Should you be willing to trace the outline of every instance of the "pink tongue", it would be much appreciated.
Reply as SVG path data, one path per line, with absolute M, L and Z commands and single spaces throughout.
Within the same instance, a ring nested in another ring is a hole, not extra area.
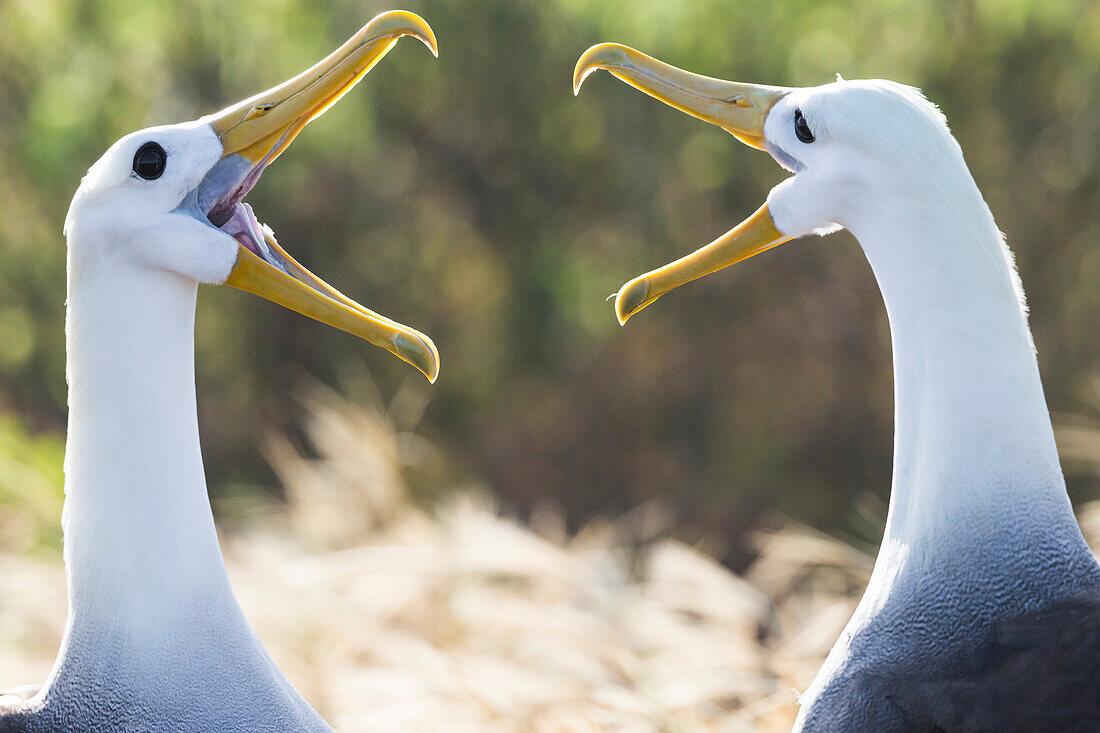
M 260 257 L 264 257 L 264 239 L 261 227 L 250 205 L 246 203 L 240 202 L 235 207 L 232 217 L 221 227 L 223 231 L 232 236 L 247 248 Z

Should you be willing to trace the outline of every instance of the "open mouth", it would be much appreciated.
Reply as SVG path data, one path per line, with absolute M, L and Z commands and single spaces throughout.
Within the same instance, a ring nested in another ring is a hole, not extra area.
M 198 207 L 212 225 L 235 239 L 239 245 L 237 260 L 225 282 L 350 333 L 388 350 L 420 370 L 433 383 L 439 371 L 439 353 L 428 336 L 365 308 L 305 269 L 278 244 L 271 229 L 259 222 L 250 205 L 243 201 L 268 165 L 284 151 L 303 128 L 346 93 L 405 35 L 419 39 L 437 56 L 435 36 L 423 18 L 404 11 L 391 11 L 377 16 L 327 58 L 292 79 L 204 119 L 222 142 L 223 156 L 206 175 L 197 192 Z
M 369 311 L 345 296 L 303 267 L 279 245 L 271 227 L 259 221 L 250 205 L 243 200 L 259 180 L 262 171 L 266 168 L 268 161 L 264 160 L 247 171 L 240 183 L 230 187 L 228 194 L 215 200 L 206 213 L 207 218 L 212 225 L 237 240 L 239 244 L 267 264 L 308 285 L 322 295 L 345 305 L 351 304 L 355 308 L 396 324 L 392 320 Z M 223 158 L 223 162 L 235 162 Z
M 229 194 L 215 201 L 206 213 L 208 218 L 214 226 L 220 228 L 238 213 L 237 210 L 243 200 L 244 196 L 253 188 L 258 181 L 263 170 L 266 166 L 266 161 L 249 169 L 242 181 L 233 188 Z
M 274 235 L 270 227 L 260 224 L 249 204 L 240 201 L 235 204 L 232 215 L 220 229 L 234 238 L 252 252 L 270 264 L 285 270 L 282 262 L 268 242 L 275 244 Z
M 200 188 L 200 207 L 212 225 L 233 237 L 243 246 L 270 264 L 285 269 L 266 239 L 274 240 L 274 234 L 270 227 L 259 222 L 251 206 L 242 200 L 249 193 L 259 180 L 270 159 L 266 156 L 254 165 L 249 166 L 237 155 L 226 155 L 209 173 Z M 201 206 L 204 199 L 213 199 L 208 205 Z M 243 176 L 237 172 L 242 168 L 246 168 Z M 239 182 L 232 181 L 239 176 Z M 226 177 L 230 183 L 225 184 Z M 223 188 L 224 193 L 217 190 Z
M 301 265 L 279 245 L 270 226 L 259 222 L 251 206 L 243 201 L 236 201 L 230 217 L 219 229 L 233 237 L 244 247 L 266 263 L 312 288 L 322 296 L 398 327 L 405 328 L 393 320 L 369 310 L 344 295 Z M 424 371 L 432 382 L 438 370 L 438 354 L 427 360 L 421 357 L 411 362 L 407 353 L 403 350 L 397 355 Z M 431 343 L 427 336 L 417 333 L 418 337 Z M 403 334 L 397 334 L 394 338 L 402 341 Z M 436 362 L 434 368 L 428 364 L 432 361 Z M 434 351 L 434 343 L 429 348 Z M 245 189 L 240 195 L 247 194 Z
M 603 43 L 589 48 L 578 60 L 573 76 L 574 94 L 578 93 L 585 79 L 600 68 L 639 90 L 688 114 L 720 127 L 752 147 L 770 152 L 780 165 L 795 173 L 803 165 L 766 139 L 764 124 L 772 107 L 790 92 L 789 88 L 733 82 L 699 75 L 675 67 L 621 44 Z M 625 284 L 615 296 L 615 313 L 620 324 L 674 288 L 779 245 L 792 238 L 778 231 L 766 203 L 735 228 L 694 252 L 666 265 L 635 278 Z
M 236 239 L 239 244 L 267 263 L 289 274 L 287 256 L 277 244 L 272 229 L 258 220 L 251 206 L 243 200 L 259 180 L 270 159 L 267 155 L 254 165 L 239 155 L 227 153 L 208 173 L 198 189 L 199 208 L 211 225 Z
M 273 247 L 277 246 L 272 228 L 259 222 L 251 206 L 243 201 L 244 196 L 255 186 L 265 165 L 261 163 L 249 170 L 243 181 L 231 190 L 229 195 L 215 202 L 206 215 L 210 223 L 235 239 L 243 246 L 269 264 L 287 272 L 285 264 Z
M 269 252 L 265 252 L 266 246 L 265 237 L 273 235 L 270 228 L 259 223 L 250 205 L 242 201 L 237 203 L 230 218 L 220 229 L 236 239 L 254 253 L 273 263 L 273 258 Z

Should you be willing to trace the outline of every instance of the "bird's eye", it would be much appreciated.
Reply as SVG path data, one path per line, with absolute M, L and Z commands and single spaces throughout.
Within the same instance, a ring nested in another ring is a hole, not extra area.
M 160 177 L 166 168 L 167 152 L 157 142 L 147 142 L 140 147 L 135 154 L 132 168 L 135 174 L 146 180 L 154 180 Z
M 814 142 L 814 136 L 800 109 L 796 109 L 794 115 L 794 127 L 797 138 L 802 142 L 808 144 Z

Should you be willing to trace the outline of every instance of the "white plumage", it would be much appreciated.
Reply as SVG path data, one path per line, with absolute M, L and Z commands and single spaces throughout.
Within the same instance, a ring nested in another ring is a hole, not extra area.
M 895 439 L 893 484 L 883 543 L 866 594 L 812 685 L 802 696 L 797 730 L 854 731 L 1100 730 L 1100 570 L 1076 523 L 1064 484 L 1014 262 L 940 112 L 913 88 L 882 80 L 844 81 L 806 89 L 761 87 L 696 76 L 616 44 L 600 44 L 582 55 L 574 75 L 576 89 L 594 69 L 604 69 L 654 97 L 721 127 L 772 156 L 794 174 L 775 187 L 758 213 L 704 249 L 625 284 L 615 300 L 620 323 L 679 285 L 797 237 L 846 228 L 858 239 L 874 271 L 889 315 L 895 370 Z
M 409 13 L 393 12 L 377 16 L 331 56 L 285 84 L 198 121 L 141 130 L 119 140 L 90 168 L 73 199 L 65 225 L 68 242 L 67 361 L 69 427 L 65 461 L 64 544 L 70 611 L 60 652 L 45 686 L 0 716 L 0 731 L 210 730 L 327 730 L 327 725 L 277 670 L 241 611 L 228 581 L 208 500 L 197 426 L 194 366 L 194 318 L 198 283 L 229 283 L 382 345 L 435 379 L 439 359 L 428 337 L 373 313 L 327 286 L 288 256 L 242 201 L 263 171 L 305 125 L 355 84 L 404 35 L 416 36 L 435 52 L 435 39 L 425 21 Z

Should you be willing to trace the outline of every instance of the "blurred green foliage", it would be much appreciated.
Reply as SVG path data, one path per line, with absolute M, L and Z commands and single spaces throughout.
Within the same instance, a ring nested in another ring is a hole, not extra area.
M 602 75 L 588 82 L 579 100 L 569 90 L 573 62 L 592 42 L 617 40 L 699 73 L 749 81 L 808 86 L 844 77 L 885 77 L 919 86 L 944 109 L 996 216 L 1018 256 L 1052 409 L 1078 412 L 1086 377 L 1100 369 L 1100 4 L 1090 0 L 748 0 L 732 3 L 683 0 L 411 0 L 403 6 L 424 15 L 440 38 L 438 62 L 416 43 L 402 42 L 355 91 L 308 129 L 248 198 L 301 261 L 356 298 L 435 337 L 443 357 L 442 379 L 431 389 L 401 363 L 353 339 L 238 292 L 203 288 L 196 331 L 200 416 L 212 490 L 274 483 L 256 447 L 267 432 L 297 424 L 297 395 L 312 376 L 359 396 L 374 382 L 382 393 L 432 397 L 418 429 L 443 449 L 455 477 L 481 477 L 520 512 L 545 498 L 562 504 L 576 521 L 593 512 L 618 512 L 659 494 L 675 497 L 685 518 L 734 539 L 770 507 L 826 527 L 849 517 L 859 494 L 888 492 L 892 415 L 888 329 L 874 280 L 855 242 L 845 234 L 797 243 L 676 292 L 620 331 L 604 298 L 625 280 L 708 241 L 753 211 L 783 174 L 767 157 Z M 171 0 L 0 0 L 0 409 L 41 433 L 64 427 L 64 211 L 82 173 L 116 138 L 138 127 L 195 118 L 282 80 L 321 57 L 389 3 L 334 0 Z M 22 445 L 25 435 L 5 427 L 4 445 Z M 1081 478 L 1074 492 L 1098 491 Z
M 63 437 L 57 434 L 29 435 L 11 415 L 0 415 L 0 510 L 0 551 L 20 553 L 60 550 L 61 540 L 60 516 L 62 504 L 62 461 L 64 450 Z

